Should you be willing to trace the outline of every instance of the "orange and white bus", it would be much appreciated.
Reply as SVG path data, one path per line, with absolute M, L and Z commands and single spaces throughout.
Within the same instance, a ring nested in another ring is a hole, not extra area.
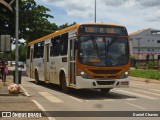
M 117 87 L 129 87 L 129 70 L 130 66 L 129 53 L 129 47 L 128 34 L 126 29 L 124 26 L 107 24 L 101 23 L 83 23 L 81 24 L 77 24 L 64 29 L 53 33 L 28 43 L 27 62 L 26 60 L 27 66 L 27 74 L 29 77 L 34 78 L 37 85 L 41 81 L 48 83 L 52 83 L 56 84 L 61 85 L 63 91 L 68 93 L 69 88 L 81 89 L 88 88 L 99 89 L 103 92 L 109 92 L 110 89 Z

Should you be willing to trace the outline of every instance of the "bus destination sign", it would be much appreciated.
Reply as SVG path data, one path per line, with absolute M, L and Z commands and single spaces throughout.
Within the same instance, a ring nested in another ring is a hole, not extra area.
M 97 35 L 98 34 L 102 35 L 107 34 L 112 34 L 117 35 L 126 36 L 127 34 L 126 28 L 122 27 L 112 26 L 107 26 L 93 25 L 82 25 L 81 27 L 80 25 L 79 34 L 86 34 L 84 35 L 89 34 L 93 35 L 96 34 Z

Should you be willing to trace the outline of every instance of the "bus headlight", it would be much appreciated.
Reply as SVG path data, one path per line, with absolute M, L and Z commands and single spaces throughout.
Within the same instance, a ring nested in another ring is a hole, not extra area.
M 92 77 L 87 73 L 83 71 L 81 71 L 81 77 L 85 78 L 86 79 L 92 79 Z
M 127 78 L 130 74 L 129 70 L 127 71 L 126 71 L 122 74 L 120 78 L 122 79 L 123 78 Z

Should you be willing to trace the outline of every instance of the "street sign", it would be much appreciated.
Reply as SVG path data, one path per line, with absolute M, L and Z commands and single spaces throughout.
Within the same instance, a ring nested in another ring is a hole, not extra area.
M 11 51 L 11 36 L 9 35 L 0 35 L 0 51 L 2 52 Z

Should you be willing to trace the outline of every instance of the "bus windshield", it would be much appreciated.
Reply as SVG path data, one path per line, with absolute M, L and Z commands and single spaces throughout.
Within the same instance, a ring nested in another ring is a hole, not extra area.
M 110 37 L 102 36 L 104 37 L 98 36 L 81 36 L 79 39 L 79 60 L 82 64 L 94 66 L 120 66 L 125 65 L 128 63 L 129 59 L 128 53 L 129 53 L 128 43 L 128 39 L 126 38 Z

